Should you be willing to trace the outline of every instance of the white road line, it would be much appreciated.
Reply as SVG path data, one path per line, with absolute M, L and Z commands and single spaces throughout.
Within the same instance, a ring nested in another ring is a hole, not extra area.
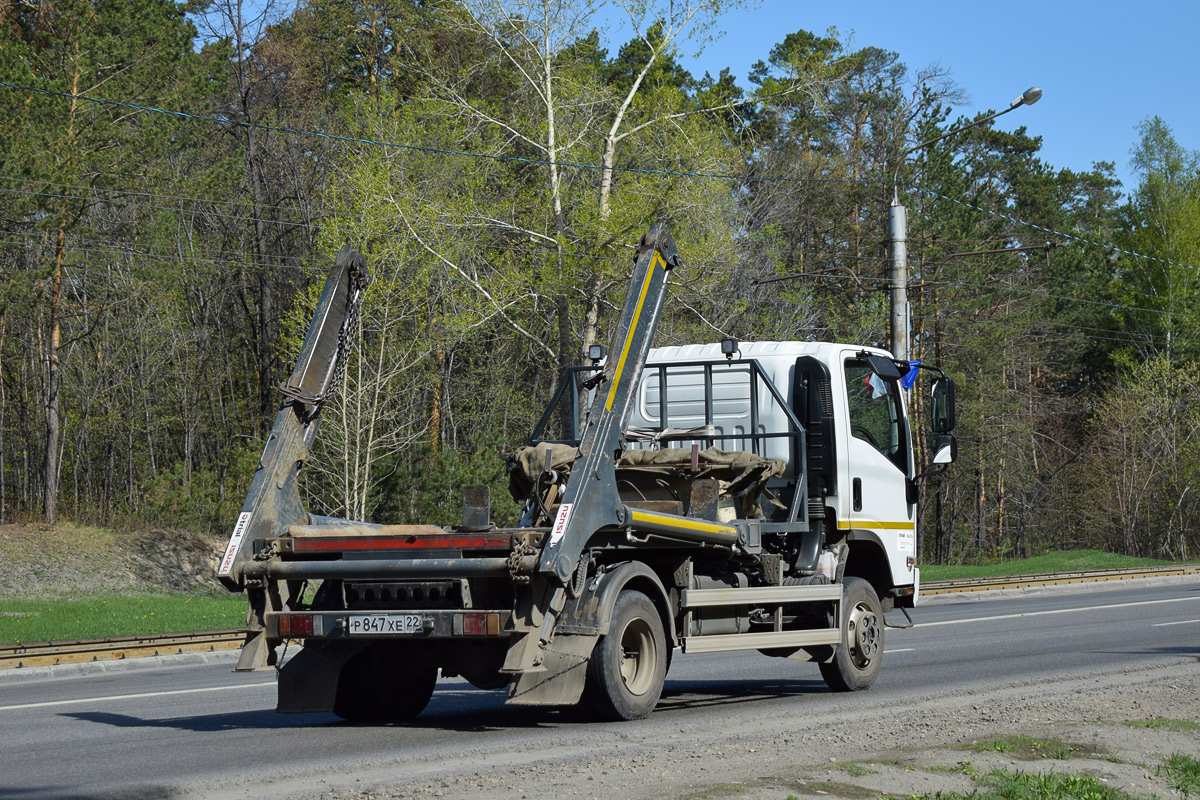
M 914 651 L 917 648 L 900 648 L 902 649 L 885 650 L 883 654 L 890 654 L 906 652 Z
M 15 710 L 100 702 L 125 700 L 142 698 L 229 691 L 243 689 L 255 689 L 275 686 L 274 682 L 268 683 L 259 683 L 228 686 L 154 692 L 53 701 L 5 706 L 0 706 L 0 712 Z
M 1200 619 L 1195 619 L 1191 620 L 1187 620 L 1153 624 L 1152 627 L 1160 627 L 1177 625 L 1186 624 L 1191 624 L 1200 623 Z
M 949 620 L 934 622 L 918 623 L 916 627 L 923 628 L 936 626 L 982 622 L 994 620 L 1014 619 L 1046 615 L 1093 611 L 1107 609 L 1185 602 L 1195 602 L 1200 601 L 1200 597 L 1179 598 L 1101 605 L 1076 608 L 1058 609 L 1043 611 L 990 616 L 966 619 Z

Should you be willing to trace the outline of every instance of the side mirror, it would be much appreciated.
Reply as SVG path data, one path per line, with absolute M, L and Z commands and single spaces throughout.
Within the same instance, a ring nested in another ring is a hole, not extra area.
M 957 441 L 956 436 L 948 434 L 935 434 L 931 439 L 932 464 L 937 465 L 945 465 L 957 461 Z
M 947 377 L 939 377 L 933 383 L 931 401 L 931 429 L 936 434 L 948 434 L 954 429 L 956 421 L 955 416 L 955 389 L 953 380 Z

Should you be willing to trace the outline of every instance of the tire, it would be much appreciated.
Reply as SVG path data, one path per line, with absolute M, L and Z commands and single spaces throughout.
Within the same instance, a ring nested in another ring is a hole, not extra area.
M 377 645 L 366 649 L 351 659 L 341 670 L 332 712 L 350 722 L 377 723 L 401 722 L 414 718 L 426 707 L 434 691 L 438 672 L 437 667 L 426 663 L 410 650 L 384 645 Z
M 625 589 L 618 597 L 614 607 L 609 633 L 599 639 L 593 650 L 587 669 L 585 698 L 598 718 L 611 721 L 643 719 L 651 713 L 661 696 L 669 658 L 662 621 L 652 601 L 640 592 Z
M 836 692 L 858 691 L 868 689 L 875 680 L 882 662 L 884 625 L 881 604 L 871 584 L 861 578 L 849 577 L 844 580 L 843 604 L 841 626 L 841 640 L 831 660 L 819 665 L 822 676 L 830 689 Z

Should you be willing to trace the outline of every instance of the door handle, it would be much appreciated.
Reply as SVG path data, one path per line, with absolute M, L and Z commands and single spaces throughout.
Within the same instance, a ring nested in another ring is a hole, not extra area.
M 853 509 L 856 513 L 862 510 L 862 478 L 854 477 L 852 483 L 852 491 Z

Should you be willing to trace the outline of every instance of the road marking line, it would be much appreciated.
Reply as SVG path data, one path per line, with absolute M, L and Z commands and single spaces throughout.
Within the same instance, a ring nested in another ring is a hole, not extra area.
M 959 624 L 1008 619 L 1014 619 L 1046 615 L 1070 613 L 1108 609 L 1193 601 L 1200 601 L 1200 597 L 1187 597 L 1158 600 L 1111 604 L 1076 608 L 1058 609 L 1036 612 L 1029 612 L 964 619 L 922 623 L 918 623 L 916 627 L 923 628 L 935 626 Z
M 52 701 L 5 706 L 0 706 L 0 711 L 5 711 L 66 705 L 156 697 L 225 691 L 273 686 L 274 683 L 260 683 L 229 686 L 141 693 L 124 695 L 83 698 L 68 700 Z
M 1196 619 L 1192 620 L 1187 620 L 1153 624 L 1152 627 L 1157 627 L 1170 626 L 1184 624 L 1191 624 L 1200 623 L 1200 619 Z
M 883 654 L 890 654 L 906 652 L 914 651 L 917 648 L 900 648 L 902 649 L 885 650 Z

